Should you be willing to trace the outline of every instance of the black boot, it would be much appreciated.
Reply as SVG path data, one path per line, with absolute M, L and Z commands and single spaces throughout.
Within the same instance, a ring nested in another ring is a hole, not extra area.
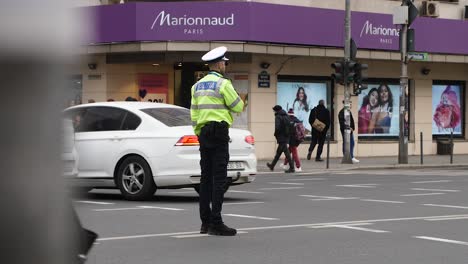
M 272 163 L 268 163 L 266 164 L 268 168 L 272 171 L 274 170 L 274 165 L 270 164 Z
M 307 156 L 307 160 L 310 160 L 311 158 L 311 154 L 313 153 L 309 152 L 308 152 Z
M 237 234 L 237 230 L 229 227 L 224 224 L 219 224 L 217 225 L 210 225 L 208 229 L 208 234 L 212 235 L 221 236 L 234 236 Z
M 200 234 L 204 234 L 208 233 L 209 225 L 209 224 L 202 223 L 200 230 Z
M 287 169 L 289 170 L 285 170 L 285 173 L 294 173 L 295 171 L 296 170 L 292 167 L 292 168 Z

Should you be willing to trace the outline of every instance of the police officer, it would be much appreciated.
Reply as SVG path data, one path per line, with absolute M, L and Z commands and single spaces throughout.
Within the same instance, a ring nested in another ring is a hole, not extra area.
M 225 71 L 228 60 L 224 55 L 228 49 L 225 47 L 219 47 L 209 51 L 201 59 L 209 64 L 210 72 L 191 87 L 191 118 L 195 134 L 199 137 L 201 159 L 200 163 L 201 169 L 200 197 L 199 202 L 200 217 L 202 222 L 200 233 L 207 233 L 212 235 L 233 236 L 237 233 L 236 229 L 230 228 L 224 224 L 221 216 L 222 205 L 224 197 L 225 186 L 227 183 L 227 166 L 229 159 L 229 128 L 234 120 L 230 111 L 238 113 L 243 111 L 244 103 L 235 90 L 230 80 L 224 78 Z

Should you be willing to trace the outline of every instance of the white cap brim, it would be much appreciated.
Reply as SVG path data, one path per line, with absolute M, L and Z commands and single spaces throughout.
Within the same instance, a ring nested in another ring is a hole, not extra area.
M 224 60 L 222 61 L 227 61 L 230 59 L 228 59 L 224 56 L 227 50 L 228 49 L 224 46 L 222 46 L 211 50 L 202 57 L 202 60 L 206 62 L 214 62 Z

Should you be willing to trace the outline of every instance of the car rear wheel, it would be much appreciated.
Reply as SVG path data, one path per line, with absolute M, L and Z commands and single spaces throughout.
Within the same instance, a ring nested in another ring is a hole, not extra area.
M 146 161 L 142 158 L 137 156 L 130 156 L 125 159 L 120 165 L 117 171 L 117 184 L 121 192 L 125 199 L 130 200 L 145 200 L 151 198 L 154 194 L 157 188 L 154 182 L 152 173 L 149 166 Z

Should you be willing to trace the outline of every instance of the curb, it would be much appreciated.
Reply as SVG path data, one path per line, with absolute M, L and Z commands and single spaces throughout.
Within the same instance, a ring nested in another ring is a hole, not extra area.
M 339 172 L 353 170 L 353 171 L 360 170 L 378 170 L 387 169 L 391 170 L 416 169 L 426 169 L 428 168 L 441 169 L 468 168 L 467 162 L 462 164 L 421 164 L 401 164 L 387 165 L 365 166 L 359 166 L 336 168 L 331 168 L 327 169 L 325 168 L 303 169 L 301 173 L 309 173 L 313 174 L 327 172 Z M 265 170 L 262 169 L 258 170 L 258 173 L 262 174 L 269 173 L 276 174 L 285 173 L 281 171 L 277 171 L 271 172 L 265 166 Z

